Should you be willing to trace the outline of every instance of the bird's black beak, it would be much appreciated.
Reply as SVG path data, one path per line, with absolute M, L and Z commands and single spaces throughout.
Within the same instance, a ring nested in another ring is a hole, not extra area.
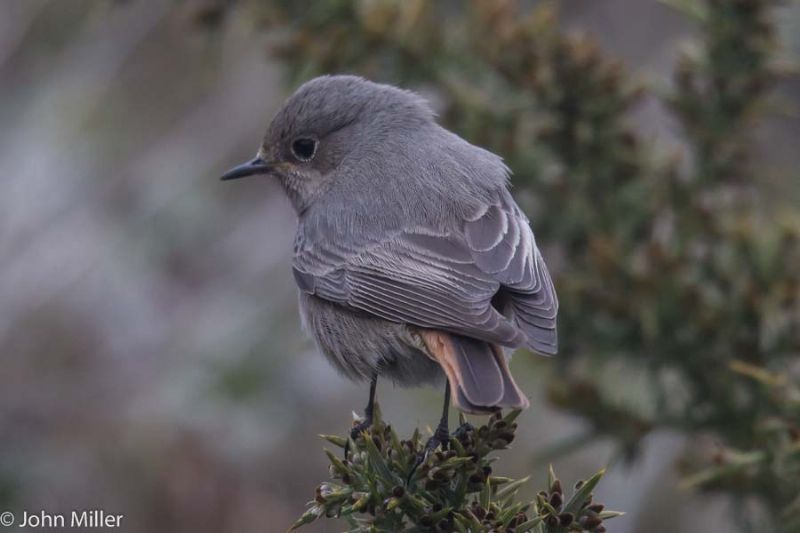
M 271 164 L 263 160 L 259 157 L 257 157 L 246 163 L 237 166 L 227 171 L 220 179 L 223 180 L 231 180 L 259 174 L 267 174 L 274 168 Z

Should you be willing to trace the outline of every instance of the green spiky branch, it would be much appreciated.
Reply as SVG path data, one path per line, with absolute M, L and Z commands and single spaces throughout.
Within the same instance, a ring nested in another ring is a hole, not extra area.
M 308 509 L 291 529 L 295 529 L 321 518 L 341 518 L 347 521 L 352 532 L 381 532 L 422 531 L 567 533 L 584 531 L 598 533 L 606 531 L 603 521 L 623 514 L 607 510 L 593 499 L 592 492 L 602 477 L 604 470 L 577 484 L 568 496 L 551 468 L 546 490 L 540 491 L 532 501 L 519 501 L 518 491 L 530 478 L 515 480 L 493 474 L 494 452 L 505 450 L 514 439 L 518 411 L 490 417 L 486 424 L 476 429 L 465 423 L 452 437 L 446 450 L 438 448 L 424 456 L 425 439 L 417 429 L 409 439 L 401 440 L 392 427 L 384 422 L 376 407 L 372 427 L 352 440 L 337 436 L 322 436 L 338 448 L 337 453 L 325 450 L 330 462 L 331 480 L 320 484 Z M 419 457 L 426 458 L 417 466 Z M 347 450 L 341 458 L 341 450 Z

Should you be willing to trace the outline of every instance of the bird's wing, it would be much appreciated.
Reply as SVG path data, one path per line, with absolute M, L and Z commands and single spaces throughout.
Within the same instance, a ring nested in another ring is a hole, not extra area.
M 416 227 L 357 238 L 337 239 L 317 230 L 314 238 L 304 239 L 297 245 L 293 269 L 298 286 L 308 293 L 391 321 L 407 323 L 426 328 L 439 329 L 507 346 L 527 345 L 539 350 L 530 335 L 539 328 L 555 328 L 555 294 L 527 221 L 509 197 L 502 197 L 463 223 L 460 230 L 445 232 Z M 506 288 L 513 306 L 514 320 L 502 315 L 491 303 L 502 286 Z M 554 346 L 550 337 L 542 335 L 545 353 L 552 353 Z
M 522 329 L 527 338 L 526 346 L 541 353 L 553 355 L 557 352 L 556 320 L 558 309 L 558 301 L 550 275 L 537 245 L 528 220 L 508 194 L 488 207 L 481 217 L 466 222 L 464 230 L 465 239 L 478 267 L 501 283 L 504 309 L 510 309 L 517 325 Z

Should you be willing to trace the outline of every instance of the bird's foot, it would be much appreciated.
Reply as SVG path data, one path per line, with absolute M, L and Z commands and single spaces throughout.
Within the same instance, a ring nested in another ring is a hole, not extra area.
M 370 428 L 373 422 L 371 417 L 367 417 L 359 422 L 355 422 L 352 427 L 350 434 L 351 439 L 354 439 L 364 431 Z
M 448 449 L 450 436 L 448 428 L 443 426 L 438 426 L 437 429 L 431 437 L 427 441 L 424 448 L 423 455 L 426 456 L 440 446 L 444 449 Z
M 426 442 L 421 454 L 418 455 L 406 481 L 406 485 L 409 485 L 415 474 L 419 466 L 422 465 L 430 454 L 440 447 L 444 450 L 449 447 L 450 434 L 448 428 L 445 426 L 439 425 L 433 435 Z
M 453 434 L 453 438 L 463 441 L 470 433 L 475 431 L 474 426 L 462 418 L 462 424 L 457 428 Z
M 373 425 L 373 418 L 371 413 L 367 413 L 364 418 L 359 421 L 354 422 L 350 432 L 350 437 L 344 447 L 344 459 L 347 460 L 350 449 L 350 442 L 355 440 L 362 432 L 367 430 Z

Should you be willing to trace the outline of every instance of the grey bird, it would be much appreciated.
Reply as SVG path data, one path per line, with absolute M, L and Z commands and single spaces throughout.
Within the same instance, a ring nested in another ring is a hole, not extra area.
M 304 326 L 333 366 L 350 379 L 370 381 L 370 395 L 363 421 L 354 427 L 353 434 L 371 425 L 377 379 L 380 375 L 406 387 L 446 380 L 443 415 L 429 446 L 448 442 L 448 403 L 467 413 L 491 413 L 501 408 L 525 409 L 530 404 L 511 376 L 507 362 L 511 350 L 522 346 L 548 356 L 557 352 L 556 317 L 559 302 L 529 222 L 508 191 L 509 170 L 499 156 L 471 144 L 437 124 L 429 104 L 413 92 L 351 76 L 321 76 L 301 85 L 276 114 L 254 159 L 223 174 L 224 181 L 258 174 L 277 178 L 299 216 L 294 248 L 293 272 L 299 291 L 299 309 Z

